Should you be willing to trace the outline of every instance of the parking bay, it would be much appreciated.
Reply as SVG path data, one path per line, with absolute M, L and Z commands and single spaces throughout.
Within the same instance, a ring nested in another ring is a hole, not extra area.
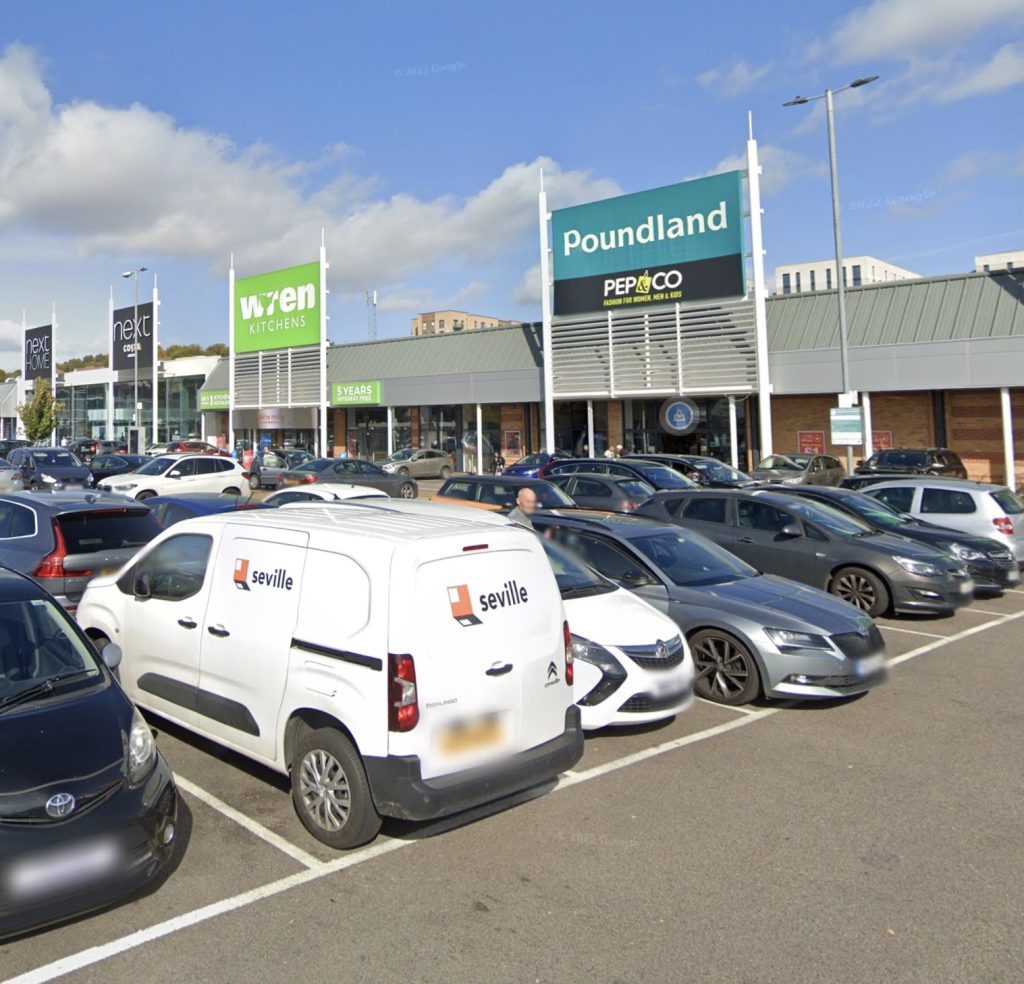
M 560 785 L 507 809 L 488 810 L 432 828 L 387 822 L 379 843 L 347 856 L 332 854 L 306 833 L 294 815 L 285 783 L 273 774 L 158 721 L 160 746 L 184 784 L 186 851 L 166 883 L 140 900 L 0 947 L 0 976 L 117 982 L 141 973 L 151 980 L 280 980 L 297 972 L 355 980 L 737 980 L 1018 979 L 1022 970 L 1020 895 L 1022 846 L 1018 820 L 1020 701 L 1024 592 L 972 605 L 949 619 L 882 620 L 890 655 L 897 660 L 889 684 L 862 699 L 827 706 L 762 704 L 735 710 L 697 702 L 691 711 L 663 727 L 603 732 L 588 738 L 586 756 Z

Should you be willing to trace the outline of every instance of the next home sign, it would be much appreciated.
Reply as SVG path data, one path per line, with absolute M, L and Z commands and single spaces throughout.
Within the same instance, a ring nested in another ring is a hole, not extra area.
M 355 382 L 332 383 L 331 405 L 335 407 L 344 406 L 379 405 L 381 401 L 380 393 L 381 381 L 359 381 Z

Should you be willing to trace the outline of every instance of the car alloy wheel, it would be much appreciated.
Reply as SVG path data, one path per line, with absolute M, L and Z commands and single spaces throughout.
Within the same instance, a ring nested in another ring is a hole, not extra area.
M 401 466 L 397 471 L 400 476 L 405 477 L 409 476 L 409 469 L 405 466 Z
M 830 592 L 834 595 L 873 617 L 881 616 L 889 607 L 889 595 L 884 583 L 873 573 L 862 568 L 850 567 L 838 571 L 830 585 Z
M 703 630 L 694 634 L 689 640 L 695 671 L 695 689 L 699 696 L 711 701 L 731 705 L 747 703 L 757 695 L 759 688 L 759 676 L 757 666 L 750 652 L 734 638 L 723 632 L 715 630 Z
M 404 499 L 412 499 L 416 497 L 416 491 L 414 487 L 411 483 L 407 482 L 400 487 L 400 497 Z
M 249 479 L 249 486 L 252 491 L 258 491 L 261 487 L 261 481 L 258 475 L 251 475 Z
M 340 762 L 325 749 L 314 749 L 305 756 L 300 764 L 299 789 L 303 808 L 317 826 L 330 833 L 335 833 L 341 830 L 348 821 L 352 806 L 349 780 Z

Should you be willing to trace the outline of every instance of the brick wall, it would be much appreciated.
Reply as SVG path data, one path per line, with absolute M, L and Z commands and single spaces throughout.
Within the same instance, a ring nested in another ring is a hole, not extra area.
M 949 447 L 961 455 L 971 479 L 1005 484 L 1007 479 L 1004 461 L 1000 395 L 998 390 L 980 389 L 951 392 L 946 394 L 946 422 Z M 1014 438 L 1014 451 L 1018 488 L 1024 479 L 1024 390 L 1011 391 L 1011 415 Z

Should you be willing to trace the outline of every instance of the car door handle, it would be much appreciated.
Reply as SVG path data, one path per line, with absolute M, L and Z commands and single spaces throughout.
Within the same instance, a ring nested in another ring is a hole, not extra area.
M 221 625 L 208 626 L 208 632 L 212 635 L 219 637 L 226 637 L 230 635 L 230 632 Z
M 184 617 L 178 620 L 178 624 L 183 627 L 187 629 L 194 629 L 197 625 L 196 621 L 189 617 Z
M 754 543 L 754 539 L 752 537 L 742 536 L 737 538 L 737 542 L 742 543 L 750 543 L 750 544 Z
M 508 673 L 513 669 L 513 665 L 510 663 L 503 663 L 505 664 L 496 663 L 485 671 L 486 675 L 493 676 L 500 676 Z

